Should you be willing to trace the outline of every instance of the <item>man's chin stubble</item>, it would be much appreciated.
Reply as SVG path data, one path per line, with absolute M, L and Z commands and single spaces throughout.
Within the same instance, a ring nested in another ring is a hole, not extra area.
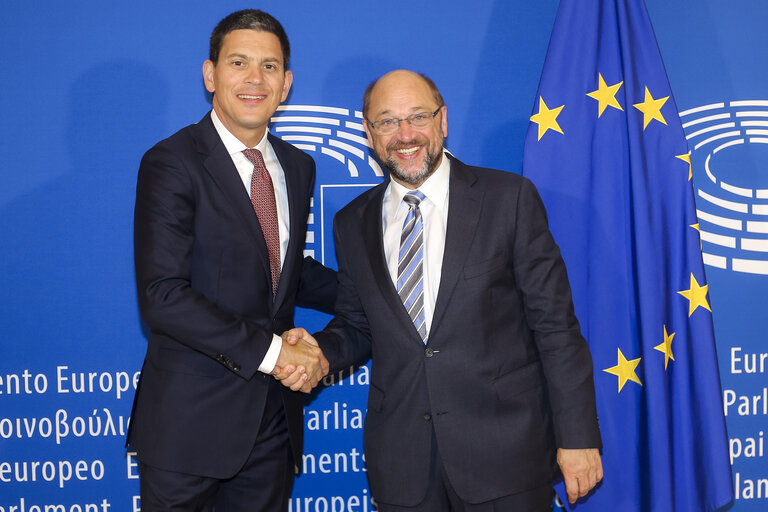
M 427 154 L 421 168 L 416 174 L 408 174 L 399 166 L 395 160 L 391 157 L 384 161 L 384 167 L 397 179 L 412 186 L 419 186 L 434 173 L 437 167 L 435 158 L 431 155 Z

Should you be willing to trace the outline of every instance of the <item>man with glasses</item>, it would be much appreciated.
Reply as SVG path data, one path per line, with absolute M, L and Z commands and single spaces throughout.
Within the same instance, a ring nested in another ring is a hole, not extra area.
M 352 201 L 335 218 L 336 247 L 339 265 L 339 291 L 335 318 L 315 337 L 334 369 L 372 357 L 372 370 L 364 437 L 366 464 L 372 493 L 381 511 L 540 511 L 552 509 L 552 482 L 561 471 L 571 502 L 586 495 L 602 477 L 591 356 L 574 314 L 565 267 L 548 227 L 543 205 L 531 181 L 512 173 L 469 166 L 444 153 L 443 141 L 447 133 L 447 109 L 435 84 L 424 76 L 401 70 L 385 75 L 366 89 L 363 105 L 364 127 L 371 146 L 391 178 Z M 310 390 L 288 366 L 278 374 L 284 385 Z M 292 340 L 313 338 L 301 328 L 288 332 Z

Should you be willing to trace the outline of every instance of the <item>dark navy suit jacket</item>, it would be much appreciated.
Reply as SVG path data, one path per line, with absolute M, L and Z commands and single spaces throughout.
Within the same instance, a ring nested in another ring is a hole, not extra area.
M 273 301 L 267 248 L 258 220 L 238 173 L 208 114 L 199 123 L 189 126 L 153 147 L 143 157 L 139 171 L 135 212 L 135 262 L 140 312 L 150 330 L 147 353 L 134 403 L 128 443 L 137 450 L 140 461 L 162 469 L 223 479 L 235 475 L 251 452 L 260 426 L 270 377 L 257 371 L 274 335 L 293 327 L 294 305 L 299 304 L 331 312 L 335 296 L 336 274 L 303 254 L 315 166 L 310 156 L 269 134 L 269 140 L 285 173 L 290 215 L 290 237 L 276 297 Z M 301 464 L 303 429 L 303 396 L 284 388 L 282 393 L 295 463 Z
M 382 237 L 382 201 L 387 182 L 364 193 L 339 212 L 335 219 L 336 248 L 339 264 L 339 293 L 335 319 L 316 337 L 335 369 L 372 356 L 372 370 L 364 438 L 367 469 L 373 497 L 381 502 L 410 507 L 420 502 L 427 489 L 433 430 L 444 468 L 456 492 L 466 501 L 479 503 L 550 484 L 557 475 L 556 448 L 601 447 L 596 411 L 591 356 L 574 314 L 565 266 L 549 230 L 544 207 L 532 183 L 518 174 L 467 166 L 451 158 L 448 217 L 441 279 L 428 343 L 425 347 L 398 297 L 386 265 Z

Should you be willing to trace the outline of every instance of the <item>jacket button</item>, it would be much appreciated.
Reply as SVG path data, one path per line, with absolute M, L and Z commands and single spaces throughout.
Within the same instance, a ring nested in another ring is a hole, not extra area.
M 425 356 L 428 358 L 432 357 L 434 354 L 434 352 L 432 348 L 427 348 L 425 351 Z
M 423 416 L 426 421 L 430 421 L 432 417 L 430 413 L 425 413 Z

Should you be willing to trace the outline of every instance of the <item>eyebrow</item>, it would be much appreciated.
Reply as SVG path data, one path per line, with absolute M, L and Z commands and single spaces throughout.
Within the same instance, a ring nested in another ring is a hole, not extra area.
M 412 107 L 410 115 L 416 114 L 422 112 L 427 112 L 431 113 L 430 107 L 420 106 Z M 384 115 L 391 117 L 395 116 L 391 110 L 388 109 L 377 113 L 376 118 Z
M 252 58 L 244 54 L 238 53 L 231 53 L 226 56 L 226 59 L 238 58 L 249 61 L 253 60 Z
M 233 53 L 228 55 L 227 55 L 225 59 L 239 58 L 247 61 L 252 62 L 256 59 L 245 54 L 239 53 Z M 272 62 L 281 63 L 281 61 L 278 57 L 265 57 L 258 60 L 262 63 L 267 62 Z

